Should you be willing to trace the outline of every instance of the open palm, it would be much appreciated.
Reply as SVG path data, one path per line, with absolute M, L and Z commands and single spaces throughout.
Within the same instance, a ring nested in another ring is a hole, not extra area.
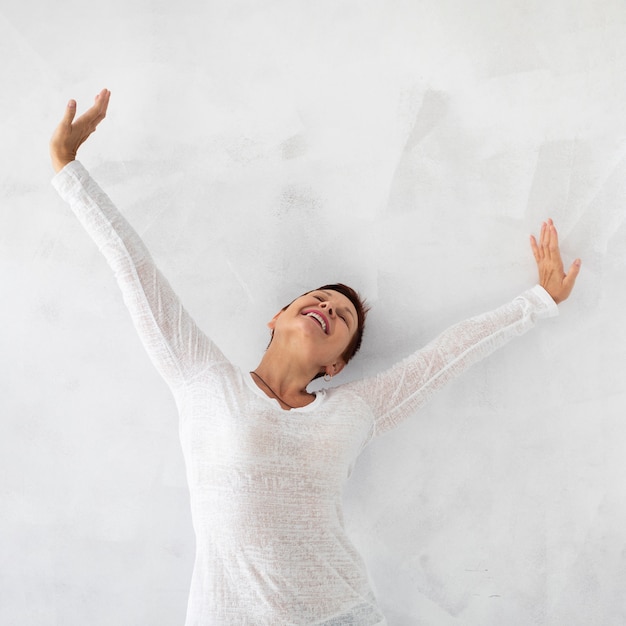
M 104 89 L 96 96 L 94 105 L 74 121 L 77 106 L 75 100 L 70 100 L 66 108 L 63 118 L 55 130 L 50 142 L 50 153 L 53 166 L 57 172 L 70 162 L 75 160 L 78 149 L 91 134 L 95 131 L 98 124 L 105 118 L 111 91 Z
M 566 299 L 570 295 L 581 267 L 581 259 L 576 259 L 565 274 L 560 252 L 557 231 L 552 220 L 548 218 L 548 222 L 543 222 L 538 242 L 531 234 L 531 246 L 538 268 L 540 285 L 547 291 L 557 304 Z

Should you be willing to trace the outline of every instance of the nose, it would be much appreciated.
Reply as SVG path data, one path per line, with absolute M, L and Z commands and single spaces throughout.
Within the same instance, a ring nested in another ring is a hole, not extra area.
M 334 315 L 334 308 L 332 303 L 328 301 L 325 301 L 321 303 L 320 307 L 324 310 L 330 315 Z

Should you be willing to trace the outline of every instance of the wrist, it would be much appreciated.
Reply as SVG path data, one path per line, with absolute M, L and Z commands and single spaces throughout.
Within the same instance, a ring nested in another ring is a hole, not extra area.
M 75 157 L 66 157 L 62 158 L 52 156 L 52 166 L 56 173 L 60 172 L 66 165 L 75 160 Z

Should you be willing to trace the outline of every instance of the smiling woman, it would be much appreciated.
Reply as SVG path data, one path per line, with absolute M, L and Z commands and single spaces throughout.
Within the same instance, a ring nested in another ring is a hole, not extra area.
M 187 610 L 187 625 L 246 624 L 257 626 L 285 624 L 350 625 L 370 626 L 386 624 L 370 586 L 364 562 L 348 538 L 343 525 L 342 490 L 360 453 L 372 439 L 406 419 L 451 379 L 516 336 L 532 328 L 538 319 L 558 314 L 556 304 L 569 296 L 580 267 L 578 259 L 564 274 L 555 227 L 550 220 L 542 225 L 540 240 L 530 239 L 542 282 L 498 309 L 452 326 L 429 344 L 377 376 L 312 393 L 306 389 L 310 381 L 320 375 L 333 376 L 341 371 L 360 347 L 367 309 L 356 292 L 342 284 L 330 284 L 303 295 L 281 310 L 268 324 L 274 336 L 254 373 L 245 373 L 228 361 L 213 341 L 200 330 L 156 266 L 142 240 L 76 158 L 76 151 L 106 114 L 110 93 L 103 89 L 92 108 L 74 122 L 76 103 L 72 100 L 51 141 L 51 159 L 57 175 L 52 181 L 111 265 L 140 338 L 152 360 L 174 394 L 180 414 L 180 437 L 186 464 L 197 549 Z
M 349 298 L 338 291 L 323 288 L 305 294 L 280 311 L 269 323 L 272 334 L 272 340 L 261 362 L 253 374 L 274 397 L 286 408 L 291 409 L 308 404 L 315 398 L 306 389 L 311 381 L 320 376 L 331 377 L 339 373 L 346 364 L 353 340 L 364 330 L 359 326 L 356 307 Z M 357 300 L 358 307 L 364 306 Z
M 350 332 L 350 337 L 339 359 L 342 368 L 351 360 L 361 347 L 369 306 L 354 289 L 342 283 L 324 285 L 313 291 L 303 294 L 302 298 L 310 296 L 316 299 L 321 304 L 316 308 L 312 308 L 304 314 L 316 319 L 325 333 L 328 334 L 332 327 L 330 319 L 325 315 L 324 310 L 332 318 L 336 316 L 342 321 Z M 334 367 L 330 367 L 330 371 L 318 371 L 311 380 L 324 376 L 328 379 L 338 373 L 337 364 L 338 359 L 335 359 Z M 270 347 L 273 340 L 276 319 L 296 301 L 282 308 L 269 325 L 272 332 L 270 342 Z

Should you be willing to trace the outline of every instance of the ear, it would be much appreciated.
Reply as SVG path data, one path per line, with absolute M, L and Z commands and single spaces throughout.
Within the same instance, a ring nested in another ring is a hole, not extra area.
M 346 364 L 341 357 L 338 361 L 330 365 L 326 366 L 325 371 L 324 370 L 325 375 L 334 376 L 340 373 Z
M 267 327 L 271 330 L 273 331 L 275 327 L 276 322 L 279 317 L 283 312 L 283 310 L 281 310 L 267 323 Z

